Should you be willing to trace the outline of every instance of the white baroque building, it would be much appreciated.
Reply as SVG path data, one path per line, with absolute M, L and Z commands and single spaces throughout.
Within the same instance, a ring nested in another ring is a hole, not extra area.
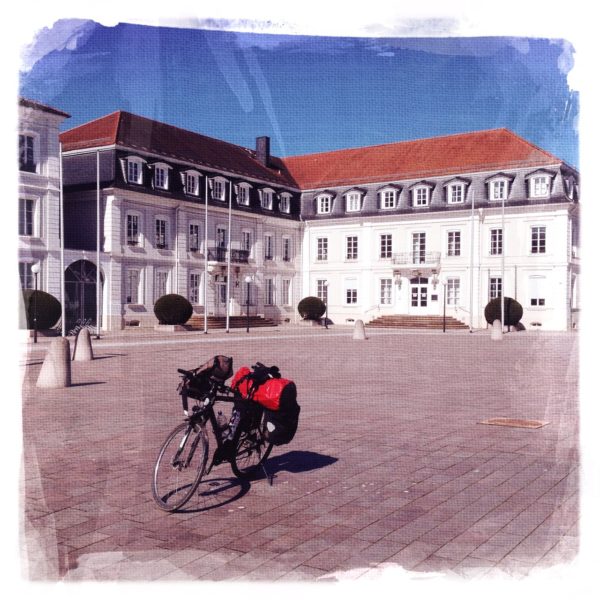
M 486 131 L 280 159 L 270 154 L 269 137 L 259 137 L 253 150 L 120 111 L 62 133 L 65 221 L 65 302 L 69 324 L 81 318 L 96 320 L 96 277 L 100 273 L 102 329 L 155 325 L 153 304 L 164 293 L 179 293 L 191 301 L 196 317 L 259 315 L 279 323 L 298 321 L 296 305 L 305 295 L 318 295 L 328 304 L 328 317 L 337 324 L 397 315 L 426 318 L 446 314 L 474 329 L 486 327 L 483 310 L 489 300 L 502 294 L 518 299 L 524 309 L 524 327 L 566 331 L 577 324 L 579 261 L 579 177 L 576 169 L 504 128 Z M 19 250 L 22 286 L 30 286 L 27 263 L 39 258 L 45 265 L 42 287 L 60 298 L 60 266 L 56 257 L 58 246 L 58 124 L 68 115 L 45 107 L 53 123 L 50 161 L 52 198 L 45 218 L 51 252 L 35 252 L 34 236 Z M 22 117 L 23 132 L 34 128 Z

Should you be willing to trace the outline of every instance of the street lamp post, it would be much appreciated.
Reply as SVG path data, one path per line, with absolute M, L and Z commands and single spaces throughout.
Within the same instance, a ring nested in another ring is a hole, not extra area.
M 325 297 L 326 301 L 325 306 L 326 306 L 325 317 L 325 328 L 328 329 L 328 292 L 329 282 L 325 281 L 324 285 L 325 289 Z
M 248 275 L 247 275 L 244 280 L 246 284 L 246 289 L 247 299 L 246 303 L 247 321 L 247 333 L 249 333 L 250 325 L 250 316 L 249 312 L 250 308 L 250 285 L 252 281 L 252 276 Z
M 33 342 L 37 344 L 37 302 L 38 280 L 38 275 L 40 271 L 40 266 L 39 262 L 32 264 L 31 270 L 34 276 L 34 293 L 33 298 L 34 306 L 33 319 L 34 331 L 34 335 Z
M 447 281 L 445 280 L 442 282 L 444 290 L 443 311 L 443 331 L 445 334 L 446 330 L 446 315 L 447 293 Z

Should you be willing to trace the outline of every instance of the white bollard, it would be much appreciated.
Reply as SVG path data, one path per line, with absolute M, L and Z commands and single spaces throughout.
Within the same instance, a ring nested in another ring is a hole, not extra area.
M 37 383 L 37 387 L 46 388 L 54 388 L 67 387 L 71 386 L 71 371 L 70 348 L 69 339 L 60 337 L 52 341 L 48 350 L 38 377 Z
M 502 330 L 501 323 L 499 319 L 497 319 L 493 322 L 492 326 L 491 339 L 494 340 L 501 340 L 502 338 Z
M 91 342 L 90 333 L 86 326 L 79 331 L 75 341 L 75 346 L 73 360 L 76 361 L 90 361 L 94 359 Z
M 359 319 L 355 323 L 353 334 L 353 339 L 356 340 L 365 340 L 366 338 L 364 325 L 363 321 Z

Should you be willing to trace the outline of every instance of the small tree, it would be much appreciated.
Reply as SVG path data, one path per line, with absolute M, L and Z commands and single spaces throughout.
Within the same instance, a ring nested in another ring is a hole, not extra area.
M 504 326 L 516 326 L 520 321 L 523 315 L 523 309 L 519 302 L 509 297 L 505 296 L 504 299 Z M 492 324 L 496 320 L 501 320 L 501 298 L 497 297 L 490 301 L 484 309 L 484 315 L 487 323 Z
M 187 322 L 193 313 L 193 308 L 190 302 L 183 296 L 176 294 L 168 294 L 159 298 L 154 305 L 154 313 L 161 325 L 181 325 Z
M 300 315 L 303 319 L 310 320 L 317 320 L 321 318 L 325 312 L 326 308 L 325 304 L 319 297 L 310 296 L 302 299 L 299 303 L 297 308 Z
M 61 317 L 61 304 L 53 295 L 39 290 L 35 291 L 30 289 L 26 289 L 22 291 L 25 310 L 26 324 L 28 330 L 34 329 L 34 315 L 37 315 L 37 330 L 51 329 Z

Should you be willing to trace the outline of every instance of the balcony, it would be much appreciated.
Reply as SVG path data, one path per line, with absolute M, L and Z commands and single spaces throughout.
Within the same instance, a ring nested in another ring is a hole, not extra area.
M 441 252 L 435 252 L 413 251 L 415 252 L 397 253 L 392 256 L 392 263 L 394 267 L 394 273 L 401 276 L 409 277 L 422 275 L 429 276 L 439 272 L 440 268 Z
M 208 250 L 208 260 L 213 262 L 226 263 L 227 261 L 227 248 L 217 247 Z M 249 262 L 249 250 L 241 250 L 231 249 L 231 263 L 246 264 Z

